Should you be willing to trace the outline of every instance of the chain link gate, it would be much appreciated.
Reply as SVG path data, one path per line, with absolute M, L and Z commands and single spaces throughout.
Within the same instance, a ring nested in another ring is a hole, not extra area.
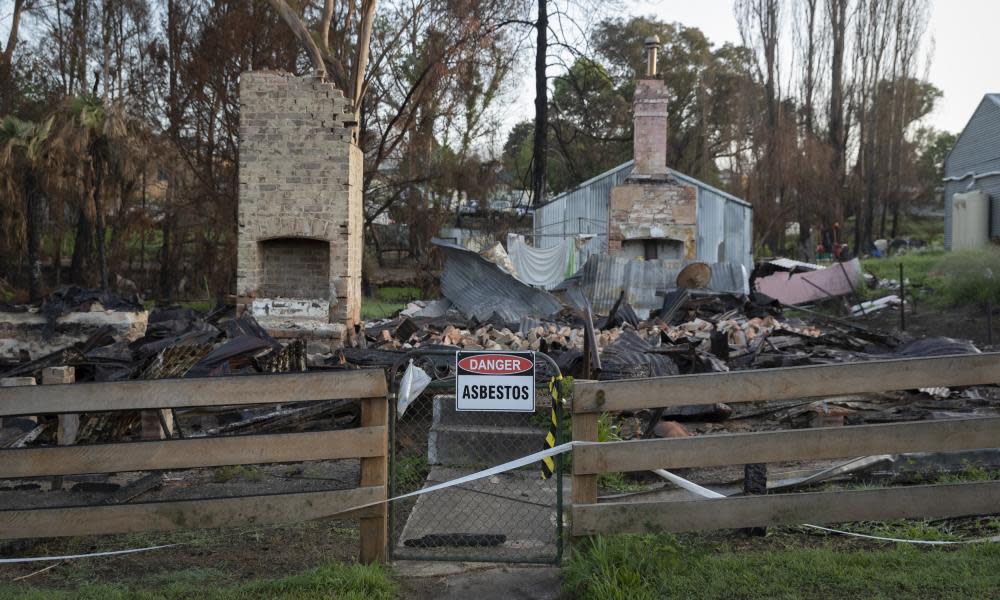
M 536 352 L 536 409 L 534 413 L 464 412 L 455 411 L 455 348 L 413 350 L 394 365 L 389 376 L 392 393 L 390 405 L 390 497 L 452 480 L 544 449 L 554 410 L 548 385 L 559 369 L 548 356 Z M 558 564 L 561 560 L 563 536 L 562 477 L 564 456 L 556 456 L 554 475 L 543 480 L 543 462 L 390 504 L 390 555 L 393 559 Z M 397 414 L 396 395 L 398 380 L 411 359 L 433 378 L 424 393 L 410 404 L 401 416 Z M 560 426 L 556 428 L 556 444 L 563 443 L 562 408 L 557 402 L 555 408 Z

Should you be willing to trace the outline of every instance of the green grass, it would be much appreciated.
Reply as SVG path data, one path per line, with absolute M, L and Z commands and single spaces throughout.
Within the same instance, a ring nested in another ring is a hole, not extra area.
M 904 275 L 910 286 L 909 293 L 918 289 L 935 305 L 942 308 L 947 307 L 974 305 L 980 306 L 989 301 L 1000 304 L 1000 248 L 989 246 L 981 250 L 949 253 L 937 250 L 912 253 L 885 259 L 868 259 L 863 262 L 863 268 L 881 279 L 899 279 L 899 264 L 904 266 Z M 865 295 L 873 297 L 884 295 L 882 290 L 875 291 L 869 290 Z
M 933 286 L 936 278 L 934 274 L 935 269 L 945 256 L 944 250 L 928 250 L 920 252 L 913 252 L 887 258 L 873 258 L 862 261 L 863 270 L 872 273 L 880 279 L 899 280 L 899 265 L 902 264 L 904 269 L 904 276 L 912 287 L 920 287 Z
M 380 300 L 388 302 L 397 302 L 404 303 L 420 299 L 420 292 L 419 288 L 413 287 L 389 286 L 379 288 L 376 292 L 375 297 Z
M 403 456 L 398 458 L 395 466 L 395 475 L 398 491 L 405 493 L 418 489 L 422 487 L 430 471 L 428 462 L 425 454 L 417 454 L 413 455 Z
M 263 473 L 258 466 L 251 465 L 230 465 L 217 468 L 213 471 L 213 481 L 217 483 L 224 483 L 239 479 L 252 482 L 257 482 L 263 480 Z
M 361 317 L 365 320 L 371 320 L 388 318 L 394 315 L 398 311 L 406 307 L 406 303 L 394 302 L 382 302 L 375 299 L 366 297 L 362 299 L 361 312 Z
M 942 301 L 948 305 L 981 305 L 988 301 L 1000 302 L 1000 248 L 989 246 L 983 250 L 951 253 L 944 257 L 936 267 L 933 273 L 940 279 L 939 294 Z
M 386 286 L 376 289 L 374 296 L 362 298 L 361 317 L 366 320 L 389 318 L 398 311 L 404 308 L 411 301 L 420 299 L 420 290 L 415 287 Z
M 85 599 L 104 600 L 143 600 L 204 599 L 211 600 L 288 599 L 302 600 L 335 598 L 339 600 L 390 600 L 397 597 L 397 588 L 384 568 L 378 565 L 332 563 L 298 574 L 276 579 L 260 579 L 228 585 L 213 585 L 217 575 L 209 569 L 188 570 L 152 578 L 140 585 L 113 585 L 86 583 L 73 590 L 61 590 L 8 583 L 0 584 L 0 600 L 16 599 L 35 600 Z
M 944 473 L 937 476 L 936 483 L 960 483 L 984 481 L 990 481 L 1000 479 L 1000 471 L 983 469 L 980 465 L 966 464 L 962 471 L 954 473 Z
M 564 585 L 567 596 L 584 600 L 650 600 L 664 598 L 811 598 L 815 599 L 872 598 L 979 598 L 996 597 L 1000 586 L 1000 547 L 996 544 L 973 544 L 945 549 L 894 545 L 852 548 L 838 548 L 825 544 L 819 547 L 783 547 L 774 543 L 770 549 L 712 548 L 692 543 L 681 544 L 674 537 L 662 535 L 622 535 L 594 538 L 584 543 L 564 567 Z
M 598 476 L 598 485 L 603 488 L 610 489 L 620 493 L 626 493 L 644 491 L 646 487 L 638 483 L 633 482 L 626 479 L 623 473 L 619 472 L 608 472 L 602 473 Z

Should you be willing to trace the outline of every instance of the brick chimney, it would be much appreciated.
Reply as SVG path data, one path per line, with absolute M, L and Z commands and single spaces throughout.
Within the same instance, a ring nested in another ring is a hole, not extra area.
M 658 37 L 652 36 L 645 39 L 646 57 L 646 76 L 638 81 L 634 95 L 634 156 L 636 164 L 632 176 L 664 176 L 668 174 L 666 157 L 667 149 L 667 91 L 665 82 L 657 78 L 657 52 L 660 44 Z
M 658 39 L 654 36 L 645 40 L 647 62 L 644 77 L 637 82 L 634 100 L 634 148 L 635 166 L 624 182 L 611 188 L 609 201 L 608 250 L 610 254 L 631 259 L 660 260 L 672 268 L 681 266 L 684 261 L 694 260 L 697 255 L 697 190 L 692 186 L 683 184 L 672 175 L 667 167 L 667 90 L 664 82 L 656 78 Z

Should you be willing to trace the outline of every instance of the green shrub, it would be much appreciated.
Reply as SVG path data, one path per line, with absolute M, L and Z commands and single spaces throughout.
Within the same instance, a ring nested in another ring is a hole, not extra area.
M 941 300 L 952 306 L 975 304 L 982 304 L 988 301 L 1000 303 L 1000 248 L 990 246 L 982 250 L 951 253 L 944 257 L 933 270 L 932 275 L 940 279 L 938 287 Z

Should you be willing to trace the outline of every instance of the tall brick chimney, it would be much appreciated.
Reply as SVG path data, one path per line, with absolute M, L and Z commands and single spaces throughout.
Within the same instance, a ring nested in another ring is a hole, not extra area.
M 299 77 L 271 71 L 244 72 L 240 79 L 240 123 L 237 294 L 252 298 L 251 311 L 269 331 L 310 327 L 315 337 L 338 338 L 360 318 L 362 245 L 362 152 L 353 142 L 353 112 L 350 103 L 334 85 L 314 77 Z
M 674 268 L 697 257 L 697 192 L 694 187 L 680 182 L 667 168 L 667 91 L 665 82 L 657 78 L 656 62 L 659 40 L 654 36 L 645 40 L 647 62 L 644 77 L 637 82 L 634 100 L 634 150 L 635 166 L 625 181 L 611 189 L 609 201 L 608 250 L 610 254 L 632 259 L 659 260 Z
M 645 76 L 637 82 L 634 98 L 634 155 L 636 164 L 632 176 L 664 176 L 668 174 L 666 157 L 667 151 L 667 91 L 665 82 L 657 78 L 657 51 L 659 47 L 659 39 L 655 35 L 645 39 L 646 57 L 647 61 Z

